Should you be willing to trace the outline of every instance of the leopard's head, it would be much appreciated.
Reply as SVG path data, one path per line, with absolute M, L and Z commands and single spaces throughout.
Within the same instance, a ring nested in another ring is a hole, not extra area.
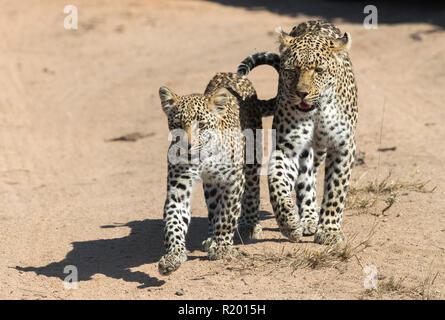
M 159 94 L 163 111 L 167 114 L 169 130 L 182 130 L 189 144 L 190 150 L 199 150 L 206 144 L 208 144 L 214 133 L 220 131 L 221 123 L 233 98 L 232 94 L 227 89 L 222 88 L 211 94 L 206 95 L 202 94 L 194 94 L 182 96 L 176 95 L 169 87 L 162 86 L 159 90 Z
M 284 93 L 293 104 L 301 111 L 308 112 L 313 110 L 321 104 L 324 98 L 329 96 L 336 84 L 340 73 L 345 71 L 342 65 L 342 60 L 347 53 L 351 45 L 351 36 L 346 32 L 342 37 L 334 38 L 330 38 L 318 32 L 306 32 L 286 34 L 279 26 L 276 30 L 280 44 L 280 80 L 283 85 Z

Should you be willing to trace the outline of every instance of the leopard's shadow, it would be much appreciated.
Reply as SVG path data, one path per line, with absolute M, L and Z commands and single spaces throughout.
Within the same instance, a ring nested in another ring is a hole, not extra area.
M 101 227 L 105 229 L 118 228 L 130 228 L 129 235 L 119 238 L 72 242 L 73 249 L 67 253 L 65 258 L 59 261 L 51 263 L 45 266 L 15 266 L 17 270 L 24 272 L 34 272 L 39 275 L 64 279 L 68 276 L 64 272 L 64 268 L 69 265 L 76 266 L 78 274 L 78 281 L 86 281 L 91 280 L 94 274 L 103 274 L 109 277 L 126 281 L 140 283 L 139 288 L 154 287 L 162 286 L 165 281 L 140 271 L 131 271 L 131 269 L 146 264 L 158 262 L 164 252 L 163 239 L 163 221 L 159 219 L 148 219 L 140 221 L 133 221 L 123 224 L 106 225 Z M 188 249 L 193 251 L 201 247 L 201 243 L 206 237 L 208 225 L 207 218 L 194 217 L 191 221 L 188 234 L 187 243 Z M 189 257 L 191 261 L 194 257 Z

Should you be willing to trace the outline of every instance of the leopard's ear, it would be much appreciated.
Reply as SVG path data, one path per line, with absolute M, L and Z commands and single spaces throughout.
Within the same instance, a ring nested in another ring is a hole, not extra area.
M 343 36 L 343 37 L 332 40 L 330 40 L 330 47 L 332 51 L 337 52 L 347 52 L 350 48 L 352 43 L 352 39 L 349 33 L 347 32 L 345 32 Z
M 210 110 L 220 116 L 224 115 L 227 109 L 228 104 L 231 96 L 232 96 L 230 92 L 225 88 L 220 88 L 212 95 L 210 99 L 209 106 Z
M 165 86 L 161 86 L 159 90 L 159 95 L 161 102 L 162 107 L 167 116 L 172 109 L 178 102 L 178 98 L 177 96 L 172 90 Z
M 290 47 L 291 41 L 294 38 L 282 30 L 281 26 L 279 26 L 275 28 L 275 31 L 278 35 L 278 39 L 280 43 L 279 51 L 282 53 L 287 49 Z

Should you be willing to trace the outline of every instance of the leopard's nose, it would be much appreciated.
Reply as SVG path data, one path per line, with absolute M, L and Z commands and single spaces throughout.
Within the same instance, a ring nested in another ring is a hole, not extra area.
M 308 94 L 308 92 L 302 91 L 297 91 L 296 93 L 298 97 L 301 97 L 299 98 L 304 99 Z

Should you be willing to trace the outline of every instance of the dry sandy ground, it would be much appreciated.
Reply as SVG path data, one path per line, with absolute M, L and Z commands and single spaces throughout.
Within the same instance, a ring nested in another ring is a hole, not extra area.
M 191 226 L 188 239 L 189 261 L 171 276 L 161 276 L 157 270 L 157 262 L 162 254 L 162 214 L 166 185 L 168 127 L 157 94 L 160 85 L 168 85 L 181 94 L 203 91 L 210 78 L 218 71 L 234 71 L 239 61 L 248 54 L 264 50 L 277 51 L 276 39 L 272 31 L 278 24 L 288 31 L 293 25 L 312 17 L 302 14 L 295 17 L 259 8 L 255 10 L 202 1 L 140 1 L 88 1 L 70 1 L 79 9 L 79 30 L 73 31 L 63 29 L 63 2 L 57 1 L 2 1 L 0 13 L 1 48 L 0 72 L 0 299 L 305 299 L 411 298 L 445 297 L 445 168 L 444 164 L 445 112 L 445 32 L 422 32 L 421 42 L 411 38 L 412 33 L 432 30 L 437 27 L 427 23 L 380 24 L 378 30 L 365 30 L 362 24 L 339 19 L 333 21 L 344 31 L 349 31 L 353 39 L 352 56 L 359 87 L 360 114 L 357 134 L 358 150 L 365 153 L 365 164 L 354 168 L 353 185 L 360 185 L 386 177 L 391 170 L 391 180 L 429 181 L 428 188 L 437 187 L 434 193 L 403 192 L 383 216 L 376 217 L 382 208 L 382 203 L 363 215 L 351 210 L 346 212 L 344 231 L 363 240 L 376 222 L 372 246 L 347 261 L 325 267 L 295 269 L 270 262 L 243 269 L 238 262 L 208 261 L 199 246 L 206 233 L 206 209 L 199 185 L 193 199 Z M 278 231 L 269 202 L 266 179 L 262 179 L 261 204 L 264 232 L 263 240 L 238 247 L 250 254 L 279 254 L 293 249 L 322 250 L 310 237 L 297 244 L 289 243 Z M 273 68 L 261 67 L 250 75 L 261 98 L 270 98 L 276 94 L 277 76 Z M 364 266 L 376 265 L 380 287 L 387 286 L 378 294 L 364 292 Z M 66 265 L 76 265 L 80 281 L 77 289 L 67 290 L 63 284 Z M 110 138 L 134 132 L 154 134 L 135 142 L 105 142 Z M 415 295 L 427 279 L 437 275 L 429 294 Z M 388 284 L 392 277 L 402 285 L 392 290 Z M 377 152 L 378 147 L 397 147 L 395 151 Z M 265 128 L 271 127 L 271 117 L 264 120 Z

